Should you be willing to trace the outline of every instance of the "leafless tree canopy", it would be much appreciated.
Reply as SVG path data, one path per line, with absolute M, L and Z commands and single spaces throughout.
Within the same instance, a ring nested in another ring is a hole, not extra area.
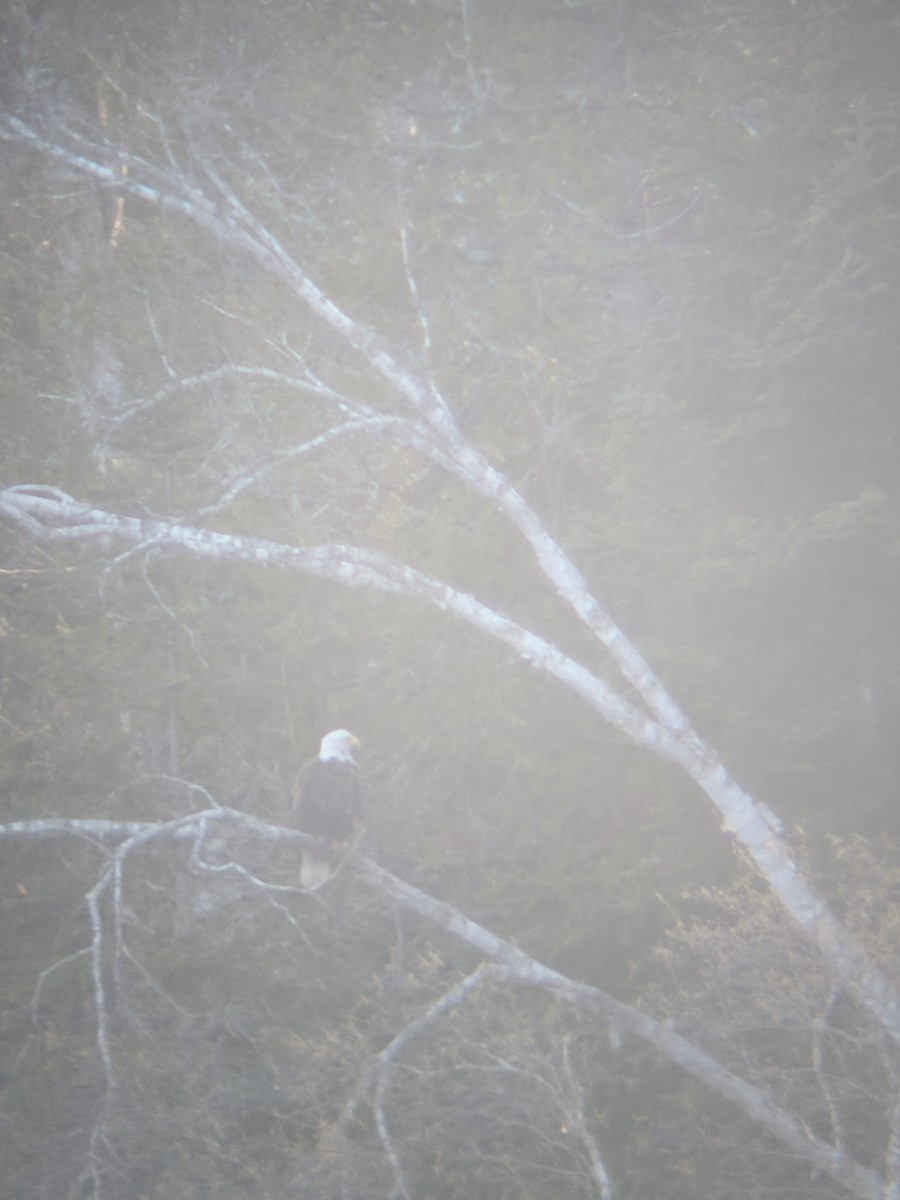
M 744 1195 L 900 1197 L 900 993 L 897 978 L 896 782 L 898 520 L 896 506 L 897 14 L 889 4 L 625 4 L 596 0 L 489 7 L 465 0 L 127 5 L 14 4 L 4 19 L 2 326 L 4 353 L 3 595 L 4 915 L 3 1155 L 17 1194 L 43 1196 L 573 1197 Z M 363 734 L 367 826 L 321 889 L 299 887 L 297 853 L 311 838 L 283 826 L 293 771 L 336 724 Z

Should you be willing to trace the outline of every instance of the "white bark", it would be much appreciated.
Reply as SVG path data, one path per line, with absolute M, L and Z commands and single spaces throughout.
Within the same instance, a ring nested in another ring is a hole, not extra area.
M 53 540 L 124 540 L 137 549 L 168 548 L 222 561 L 302 571 L 349 586 L 362 586 L 397 594 L 418 597 L 511 648 L 523 662 L 556 678 L 636 744 L 679 765 L 695 780 L 723 816 L 723 828 L 743 845 L 786 909 L 848 987 L 900 1045 L 900 998 L 890 981 L 825 905 L 794 862 L 779 823 L 769 808 L 746 794 L 680 716 L 675 727 L 642 712 L 601 678 L 534 633 L 468 594 L 379 552 L 343 545 L 301 547 L 210 531 L 174 522 L 123 517 L 80 503 L 55 488 L 21 484 L 0 492 L 0 512 L 33 536 Z M 655 704 L 659 714 L 666 712 L 667 700 Z M 650 693 L 653 684 L 647 680 L 644 690 Z
M 218 192 L 210 197 L 182 178 L 130 155 L 116 152 L 114 169 L 88 147 L 72 148 L 10 117 L 0 131 L 0 136 L 28 145 L 80 175 L 92 177 L 120 195 L 130 195 L 196 224 L 225 249 L 248 256 L 280 280 L 331 332 L 353 348 L 406 405 L 408 417 L 384 416 L 366 405 L 331 396 L 341 419 L 315 441 L 294 449 L 298 458 L 339 437 L 371 436 L 411 446 L 483 496 L 523 537 L 559 598 L 600 641 L 645 706 L 641 709 L 595 674 L 519 624 L 467 594 L 384 555 L 357 547 L 332 545 L 298 547 L 208 531 L 174 522 L 121 517 L 81 504 L 51 487 L 27 486 L 8 488 L 0 497 L 0 512 L 33 536 L 58 540 L 122 540 L 136 549 L 168 547 L 202 557 L 304 571 L 338 583 L 418 597 L 511 648 L 521 660 L 559 680 L 637 744 L 683 767 L 717 808 L 727 831 L 744 847 L 786 910 L 840 978 L 896 1043 L 900 1045 L 900 997 L 888 979 L 814 891 L 795 864 L 777 818 L 739 787 L 711 749 L 697 736 L 686 717 L 643 658 L 591 592 L 586 581 L 525 500 L 485 456 L 463 439 L 448 403 L 432 381 L 406 368 L 377 335 L 337 307 L 221 179 L 214 179 Z M 257 465 L 232 483 L 216 510 L 258 479 L 265 466 Z M 329 399 L 325 386 L 308 375 L 292 384 Z
M 412 1040 L 452 1008 L 470 998 L 484 978 L 544 989 L 566 1003 L 596 1015 L 611 1027 L 641 1040 L 736 1107 L 814 1169 L 825 1173 L 862 1200 L 883 1200 L 895 1194 L 878 1174 L 855 1160 L 838 1141 L 833 1145 L 814 1135 L 804 1121 L 779 1106 L 769 1093 L 738 1076 L 664 1022 L 619 1001 L 598 988 L 571 979 L 546 966 L 449 905 L 410 885 L 369 859 L 359 856 L 347 861 L 356 876 L 377 892 L 476 949 L 491 965 L 475 971 L 397 1035 L 380 1053 L 345 1107 L 341 1123 L 348 1121 L 373 1079 L 376 1085 L 375 1108 L 379 1134 L 402 1194 L 407 1194 L 403 1171 L 384 1111 L 391 1064 Z M 107 1080 L 106 1112 L 118 1078 L 107 1036 L 108 1003 L 103 977 L 103 964 L 122 947 L 107 934 L 100 907 L 131 854 L 152 841 L 189 838 L 196 847 L 201 846 L 211 825 L 222 824 L 267 839 L 286 837 L 306 839 L 292 831 L 277 828 L 236 810 L 217 808 L 160 823 L 115 822 L 107 820 L 47 819 L 0 825 L 0 838 L 66 835 L 119 840 L 103 864 L 97 883 L 86 895 L 93 934 L 90 947 L 52 965 L 39 977 L 38 991 L 49 973 L 86 952 L 91 953 L 97 1047 Z M 300 892 L 254 877 L 236 862 L 216 868 L 237 870 L 262 890 Z M 595 1167 L 598 1184 L 606 1175 L 598 1151 Z M 113 925 L 122 920 L 113 895 L 112 914 Z

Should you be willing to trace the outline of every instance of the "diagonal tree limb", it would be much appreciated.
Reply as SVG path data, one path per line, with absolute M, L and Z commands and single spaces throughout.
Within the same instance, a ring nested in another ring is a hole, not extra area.
M 497 610 L 435 578 L 379 552 L 343 545 L 297 546 L 206 530 L 172 521 L 119 516 L 76 501 L 58 489 L 37 485 L 18 485 L 0 492 L 0 513 L 21 526 L 30 536 L 54 540 L 123 540 L 133 546 L 154 545 L 217 560 L 300 571 L 347 586 L 360 586 L 423 600 L 509 647 L 523 662 L 558 679 L 634 743 L 681 766 L 712 801 L 723 817 L 723 828 L 745 848 L 789 914 L 843 982 L 898 1044 L 900 1040 L 900 997 L 891 982 L 809 884 L 792 858 L 779 822 L 765 805 L 755 801 L 737 785 L 723 765 L 700 743 L 645 715 L 593 672 Z
M 641 1010 L 618 1001 L 599 988 L 572 979 L 539 962 L 518 947 L 470 919 L 459 910 L 404 881 L 370 859 L 361 856 L 348 863 L 356 876 L 374 890 L 477 950 L 489 963 L 481 974 L 477 969 L 403 1032 L 382 1051 L 387 1065 L 424 1026 L 464 999 L 487 975 L 546 991 L 569 1005 L 594 1014 L 607 1024 L 646 1043 L 712 1091 L 726 1099 L 804 1161 L 829 1176 L 861 1200 L 897 1200 L 878 1173 L 856 1161 L 841 1145 L 832 1145 L 813 1134 L 805 1122 L 777 1104 L 768 1092 L 746 1081 L 676 1031 L 671 1022 L 661 1022 Z M 208 823 L 219 822 L 274 841 L 286 837 L 303 840 L 305 835 L 271 825 L 234 809 L 216 808 L 161 823 L 118 822 L 106 820 L 45 819 L 0 825 L 0 839 L 35 836 L 70 835 L 119 839 L 111 857 L 121 862 L 141 846 L 160 839 L 198 839 Z M 107 863 L 92 893 L 98 894 L 111 878 L 111 865 Z M 355 1093 L 345 1108 L 345 1119 L 358 1101 Z M 98 1012 L 98 1048 L 104 1055 Z M 108 1094 L 116 1078 L 107 1071 Z

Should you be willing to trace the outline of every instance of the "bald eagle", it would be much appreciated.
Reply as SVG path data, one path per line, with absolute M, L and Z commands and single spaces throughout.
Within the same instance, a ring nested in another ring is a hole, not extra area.
M 325 881 L 331 873 L 339 844 L 348 841 L 362 816 L 362 807 L 356 766 L 352 751 L 360 745 L 359 739 L 344 728 L 328 732 L 322 739 L 318 757 L 305 765 L 298 776 L 292 807 L 290 826 L 316 837 L 329 840 L 334 844 L 330 856 L 304 849 L 301 860 L 300 881 L 302 888 L 311 889 Z

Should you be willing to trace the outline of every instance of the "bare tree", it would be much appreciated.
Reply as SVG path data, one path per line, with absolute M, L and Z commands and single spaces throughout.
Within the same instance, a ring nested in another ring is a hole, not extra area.
M 677 1031 L 674 1024 L 619 1002 L 599 989 L 560 975 L 448 905 L 397 878 L 369 859 L 358 857 L 346 863 L 369 888 L 475 948 L 482 957 L 481 965 L 438 998 L 395 1035 L 372 1060 L 346 1104 L 335 1129 L 340 1133 L 352 1122 L 363 1099 L 371 1104 L 378 1136 L 400 1195 L 412 1195 L 391 1129 L 389 1091 L 392 1074 L 412 1044 L 429 1034 L 448 1013 L 471 1000 L 486 982 L 543 990 L 561 1001 L 600 1019 L 617 1045 L 624 1035 L 645 1042 L 715 1093 L 727 1099 L 812 1168 L 828 1175 L 855 1195 L 875 1200 L 890 1194 L 894 1183 L 852 1158 L 836 1127 L 834 1144 L 815 1135 L 804 1121 L 778 1104 L 770 1092 L 741 1078 Z M 129 910 L 123 899 L 129 864 L 146 846 L 180 840 L 188 842 L 190 870 L 240 881 L 245 894 L 258 894 L 292 926 L 300 928 L 285 901 L 299 889 L 263 878 L 227 852 L 248 836 L 263 844 L 289 837 L 304 844 L 307 836 L 270 827 L 236 810 L 214 808 L 166 823 L 39 819 L 0 827 L 0 838 L 86 837 L 112 845 L 109 859 L 85 897 L 90 918 L 91 944 L 47 966 L 39 978 L 31 1006 L 38 1030 L 43 991 L 54 974 L 84 955 L 90 958 L 96 1047 L 105 1080 L 105 1098 L 90 1135 L 89 1166 L 80 1178 L 92 1178 L 95 1190 L 102 1190 L 115 1150 L 115 1116 L 122 1083 L 109 1036 L 112 1009 L 128 1007 L 128 976 L 136 973 L 149 985 L 159 1004 L 177 1010 L 178 1004 L 147 971 L 128 943 Z M 571 1060 L 571 1043 L 563 1033 L 553 1083 L 539 1079 L 540 1089 L 551 1088 L 554 1107 L 578 1144 L 578 1155 L 586 1158 L 589 1193 L 606 1200 L 617 1193 L 605 1164 L 601 1142 L 585 1115 L 584 1097 Z M 507 1065 L 502 1073 L 517 1088 L 523 1083 Z M 530 1076 L 534 1068 L 522 1065 L 521 1074 Z
M 642 702 L 640 706 L 529 630 L 446 583 L 364 547 L 326 545 L 303 549 L 206 531 L 177 523 L 121 517 L 83 505 L 56 490 L 30 484 L 13 485 L 2 494 L 2 512 L 32 535 L 49 539 L 122 538 L 138 550 L 176 548 L 204 557 L 299 569 L 339 582 L 419 597 L 507 644 L 531 667 L 557 677 L 635 743 L 681 766 L 721 812 L 724 830 L 745 848 L 786 909 L 849 987 L 900 1044 L 900 998 L 880 971 L 831 913 L 797 868 L 785 840 L 783 826 L 769 808 L 740 788 L 709 746 L 704 743 L 647 662 L 589 589 L 580 572 L 513 485 L 462 434 L 435 380 L 406 369 L 373 332 L 344 313 L 293 260 L 285 248 L 222 181 L 222 195 L 211 197 L 126 155 L 121 159 L 129 169 L 125 178 L 96 159 L 48 141 L 15 118 L 7 122 L 7 138 L 23 141 L 75 170 L 195 223 L 231 252 L 248 255 L 277 276 L 316 317 L 363 358 L 373 373 L 392 387 L 408 411 L 402 416 L 332 393 L 323 382 L 305 372 L 283 382 L 333 402 L 338 423 L 278 457 L 300 457 L 337 438 L 364 433 L 420 453 L 478 492 L 526 541 L 558 597 L 598 639 Z M 228 499 L 252 482 L 252 475 L 230 488 Z
M 418 147 L 479 150 L 463 133 L 474 114 L 488 124 L 527 118 L 497 102 L 503 88 L 474 58 L 472 12 L 465 2 L 459 11 L 463 70 L 452 82 L 424 75 L 379 109 L 378 126 L 389 186 L 371 201 L 394 214 L 390 268 L 405 311 L 383 334 L 366 312 L 365 295 L 339 303 L 340 287 L 319 282 L 315 236 L 341 238 L 342 220 L 321 218 L 336 199 L 332 180 L 297 188 L 288 169 L 223 119 L 218 140 L 205 132 L 221 97 L 207 76 L 183 120 L 99 70 L 90 121 L 63 99 L 48 119 L 37 96 L 0 126 L 2 139 L 21 161 L 40 161 L 68 188 L 96 188 L 104 199 L 106 251 L 119 255 L 133 223 L 152 214 L 154 232 L 246 279 L 276 281 L 277 304 L 292 306 L 281 333 L 246 331 L 238 311 L 210 293 L 205 306 L 241 333 L 219 360 L 200 369 L 180 369 L 155 305 L 146 305 L 146 324 L 157 359 L 157 382 L 142 396 L 126 395 L 116 349 L 99 340 L 83 393 L 66 397 L 92 432 L 99 469 L 111 471 L 120 432 L 176 400 L 191 412 L 226 392 L 266 388 L 287 399 L 300 431 L 286 443 L 253 410 L 254 434 L 245 441 L 213 420 L 203 455 L 216 463 L 213 486 L 188 516 L 133 515 L 78 498 L 47 481 L 16 481 L 0 492 L 0 512 L 8 524 L 39 545 L 95 546 L 119 569 L 161 554 L 313 576 L 332 584 L 421 601 L 502 646 L 538 674 L 554 680 L 632 744 L 682 769 L 720 815 L 723 831 L 744 853 L 868 1031 L 887 1079 L 879 1103 L 890 1110 L 878 1150 L 858 1149 L 844 1134 L 843 1104 L 823 1070 L 825 1033 L 811 1042 L 811 1062 L 832 1119 L 821 1126 L 808 1123 L 801 1104 L 783 1103 L 776 1088 L 687 1037 L 677 1025 L 551 969 L 465 915 L 354 850 L 337 875 L 475 949 L 477 964 L 432 988 L 426 1003 L 407 1003 L 379 1048 L 356 1056 L 354 1081 L 326 1121 L 332 1154 L 321 1154 L 309 1177 L 353 1195 L 374 1154 L 386 1193 L 418 1194 L 406 1147 L 412 1136 L 397 1094 L 402 1067 L 422 1044 L 434 1047 L 451 1013 L 472 1009 L 488 989 L 538 991 L 595 1018 L 613 1042 L 628 1034 L 683 1070 L 711 1094 L 725 1098 L 775 1142 L 853 1195 L 880 1200 L 900 1196 L 900 995 L 884 966 L 826 903 L 800 865 L 780 817 L 738 783 L 606 606 L 517 482 L 468 432 L 466 375 L 436 362 L 441 330 L 417 265 L 414 180 Z M 2 826 L 4 839 L 88 839 L 103 852 L 85 891 L 87 940 L 45 966 L 31 1000 L 35 1039 L 45 990 L 76 962 L 89 964 L 91 1026 L 101 1099 L 71 1194 L 115 1194 L 124 1134 L 120 1121 L 125 1053 L 115 1028 L 122 1020 L 149 1042 L 151 1025 L 186 1018 L 180 1000 L 132 946 L 129 892 L 135 860 L 158 849 L 180 849 L 194 910 L 250 896 L 302 944 L 312 939 L 297 887 L 274 879 L 260 853 L 303 838 L 204 798 L 204 809 L 157 822 L 39 819 Z M 275 483 L 287 471 L 303 469 L 313 529 L 320 512 L 351 514 L 334 526 L 346 531 L 367 487 L 380 492 L 392 466 L 402 478 L 404 499 L 421 484 L 471 495 L 525 552 L 578 639 L 586 636 L 619 683 L 489 600 L 368 542 L 329 537 L 315 545 L 220 531 L 215 520 L 256 497 L 288 512 L 297 497 Z M 619 1193 L 615 1169 L 593 1115 L 570 1030 L 562 1029 L 552 1049 L 519 1062 L 488 1046 L 476 1068 L 511 1094 L 523 1081 L 545 1100 L 546 1129 L 531 1111 L 508 1111 L 512 1122 L 545 1132 L 554 1162 L 575 1163 L 580 1193 L 609 1200 Z M 622 164 L 623 210 L 603 230 L 608 251 L 635 239 L 647 244 L 691 219 L 709 198 L 706 183 L 660 195 L 639 163 Z M 657 303 L 645 277 L 632 272 L 614 286 L 616 326 L 627 339 L 638 311 L 648 320 Z M 504 234 L 487 239 L 475 222 L 456 249 L 471 266 L 490 266 Z M 570 120 L 597 96 L 576 79 L 560 120 Z M 353 274 L 365 213 L 337 257 Z M 112 107 L 130 114 L 134 141 L 113 135 Z M 458 328 L 475 339 L 478 313 L 464 305 Z M 545 268 L 577 279 L 580 265 L 554 258 Z M 553 202 L 579 216 L 580 201 L 558 190 Z M 528 206 L 508 212 L 505 228 L 528 220 Z M 366 1156 L 357 1179 L 350 1170 L 356 1152 Z M 827 289 L 847 278 L 845 270 L 820 282 Z M 312 906 L 330 919 L 328 894 Z M 369 1137 L 356 1135 L 365 1110 Z M 460 183 L 457 204 L 471 203 Z M 247 86 L 265 87 L 258 71 Z M 224 1117 L 216 1133 L 228 1141 Z

